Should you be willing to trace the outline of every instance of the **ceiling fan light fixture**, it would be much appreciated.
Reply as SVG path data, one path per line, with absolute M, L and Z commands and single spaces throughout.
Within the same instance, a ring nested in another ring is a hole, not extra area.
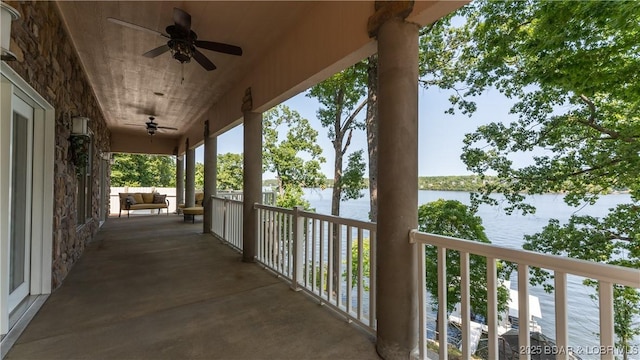
M 191 45 L 185 41 L 179 40 L 173 40 L 169 41 L 168 45 L 171 51 L 172 57 L 177 60 L 181 63 L 189 63 L 193 54 L 193 49 Z
M 167 52 L 171 51 L 172 58 L 178 61 L 182 64 L 189 63 L 192 58 L 206 70 L 211 71 L 217 68 L 198 48 L 204 49 L 226 54 L 240 56 L 242 55 L 242 48 L 234 45 L 209 41 L 198 40 L 197 34 L 191 28 L 191 15 L 184 11 L 178 8 L 174 8 L 173 14 L 174 24 L 166 27 L 166 34 L 138 25 L 119 19 L 108 17 L 107 20 L 116 24 L 134 29 L 144 31 L 165 38 L 169 39 L 166 45 L 162 45 L 146 52 L 142 55 L 148 58 L 154 58 Z

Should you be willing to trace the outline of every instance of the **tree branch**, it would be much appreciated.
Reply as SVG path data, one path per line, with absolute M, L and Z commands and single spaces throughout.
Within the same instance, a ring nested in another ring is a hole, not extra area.
M 355 120 L 355 118 L 363 108 L 364 108 L 368 101 L 368 98 L 365 97 L 365 98 L 352 113 L 347 119 L 344 123 L 341 128 L 341 130 L 351 129 L 352 124 Z
M 586 121 L 578 119 L 579 123 L 587 126 L 601 133 L 609 135 L 613 139 L 620 140 L 628 143 L 632 143 L 636 142 L 637 137 L 624 137 L 618 132 L 604 127 L 596 123 L 596 108 L 592 101 L 588 97 L 581 93 L 580 98 L 589 107 L 590 111 L 590 115 L 588 120 Z
M 344 156 L 345 153 L 350 144 L 352 137 L 352 135 L 353 129 L 349 129 L 349 133 L 347 139 L 347 140 L 342 150 L 341 149 L 341 154 Z

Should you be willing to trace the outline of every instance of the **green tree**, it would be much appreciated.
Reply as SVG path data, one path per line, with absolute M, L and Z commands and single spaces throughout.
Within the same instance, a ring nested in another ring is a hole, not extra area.
M 114 154 L 114 162 L 111 167 L 111 182 L 112 186 L 119 186 L 148 187 L 152 186 L 159 187 L 170 187 L 175 186 L 175 161 L 169 156 L 162 156 L 138 154 Z
M 263 124 L 264 128 L 263 163 L 264 170 L 274 172 L 278 183 L 277 188 L 278 193 L 277 206 L 289 206 L 299 205 L 309 209 L 309 204 L 302 199 L 302 189 L 306 187 L 319 187 L 326 181 L 326 177 L 320 172 L 320 166 L 325 160 L 322 156 L 322 148 L 316 144 L 318 132 L 312 128 L 308 120 L 300 116 L 300 114 L 284 105 L 279 105 L 263 113 Z
M 363 150 L 359 150 L 349 154 L 348 159 L 347 166 L 340 181 L 340 185 L 342 188 L 341 200 L 345 201 L 351 199 L 357 199 L 363 197 L 361 190 L 367 187 L 364 179 L 365 165 L 363 158 Z
M 334 184 L 332 194 L 332 200 L 331 215 L 340 216 L 340 204 L 341 200 L 356 199 L 362 197 L 359 190 L 363 189 L 364 163 L 362 159 L 362 153 L 350 158 L 349 163 L 351 167 L 347 169 L 351 178 L 343 182 L 343 159 L 351 143 L 352 135 L 355 129 L 364 129 L 364 122 L 357 119 L 358 115 L 367 103 L 365 79 L 364 63 L 358 63 L 334 75 L 311 88 L 307 96 L 316 98 L 322 106 L 316 113 L 323 127 L 328 128 L 328 135 L 333 144 L 334 156 Z M 354 178 L 360 176 L 360 180 Z
M 493 88 L 515 101 L 510 111 L 518 119 L 508 124 L 497 120 L 466 136 L 462 159 L 470 170 L 479 175 L 496 174 L 497 181 L 485 182 L 481 192 L 472 199 L 474 206 L 482 202 L 497 204 L 491 193 L 504 194 L 506 211 L 535 212 L 525 194 L 565 191 L 565 203 L 574 206 L 594 203 L 598 196 L 612 188 L 627 188 L 631 193 L 631 203 L 617 206 L 605 218 L 574 217 L 565 226 L 554 220 L 541 233 L 527 237 L 525 247 L 535 251 L 563 254 L 595 261 L 638 268 L 640 263 L 640 206 L 638 202 L 640 190 L 640 62 L 638 43 L 640 36 L 640 3 L 631 1 L 601 2 L 537 1 L 483 1 L 471 2 L 456 14 L 466 17 L 461 25 L 453 25 L 454 14 L 429 28 L 421 44 L 424 48 L 423 69 L 430 69 L 429 83 L 453 90 L 452 105 L 464 113 L 471 114 L 476 109 L 472 97 Z M 638 289 L 615 287 L 615 319 L 635 314 L 640 306 Z M 626 350 L 634 332 L 616 325 L 618 347 Z M 530 154 L 536 152 L 531 165 L 521 166 L 513 163 L 513 154 Z M 571 241 L 559 241 L 560 234 Z
M 195 189 L 202 191 L 204 190 L 204 164 L 200 163 L 196 163 L 195 166 L 195 172 L 194 177 Z
M 377 222 L 377 213 L 378 163 L 378 121 L 377 90 L 378 78 L 377 69 L 378 62 L 377 53 L 366 59 L 367 71 L 367 105 L 365 122 L 367 139 L 369 177 L 367 186 L 369 190 L 370 206 L 369 218 L 371 222 Z
M 484 231 L 481 218 L 475 215 L 475 211 L 456 200 L 446 200 L 440 199 L 418 207 L 418 226 L 419 231 L 486 243 L 491 243 Z M 487 293 L 486 258 L 478 255 L 470 255 L 470 305 L 475 313 L 486 315 L 487 303 Z M 449 313 L 454 309 L 455 305 L 461 301 L 460 284 L 460 255 L 458 251 L 447 250 L 446 261 L 447 283 L 447 304 L 438 304 L 438 306 L 446 306 Z M 432 294 L 438 294 L 437 253 L 435 246 L 425 246 L 425 255 L 428 260 L 425 265 L 426 279 L 426 288 Z M 500 311 L 505 311 L 507 307 L 507 301 L 509 296 L 508 289 L 502 284 L 498 289 L 498 307 Z M 507 280 L 509 275 L 508 267 L 498 262 L 499 279 Z M 437 301 L 437 296 L 433 296 L 434 301 Z
M 243 154 L 226 153 L 224 154 L 218 155 L 217 162 L 217 186 L 218 190 L 243 190 Z

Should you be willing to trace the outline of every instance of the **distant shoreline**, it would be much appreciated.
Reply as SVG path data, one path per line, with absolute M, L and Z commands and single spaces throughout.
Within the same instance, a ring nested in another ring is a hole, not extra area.
M 459 175 L 455 176 L 418 176 L 418 190 L 449 191 L 456 191 L 477 192 L 482 184 L 496 180 L 497 178 L 493 176 L 487 176 L 483 179 L 475 175 Z M 608 194 L 629 194 L 629 189 L 618 189 L 605 193 Z M 263 180 L 263 186 L 277 186 L 277 180 L 273 179 Z M 325 183 L 325 188 L 333 188 L 333 179 L 328 179 Z M 558 192 L 547 192 L 547 194 L 565 194 L 566 192 L 560 191 Z M 369 188 L 369 181 L 365 177 L 365 189 Z

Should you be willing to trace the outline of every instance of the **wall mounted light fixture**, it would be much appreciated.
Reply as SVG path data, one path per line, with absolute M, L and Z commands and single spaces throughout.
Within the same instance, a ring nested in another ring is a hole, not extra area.
M 0 2 L 0 59 L 6 61 L 12 61 L 17 59 L 14 54 L 10 52 L 11 28 L 12 21 L 17 20 L 20 16 L 18 11 L 12 7 L 1 1 Z
M 81 117 L 77 116 L 79 117 L 73 117 L 72 120 L 72 126 L 71 133 L 75 135 L 88 135 L 89 133 L 88 123 L 90 119 L 86 117 Z

